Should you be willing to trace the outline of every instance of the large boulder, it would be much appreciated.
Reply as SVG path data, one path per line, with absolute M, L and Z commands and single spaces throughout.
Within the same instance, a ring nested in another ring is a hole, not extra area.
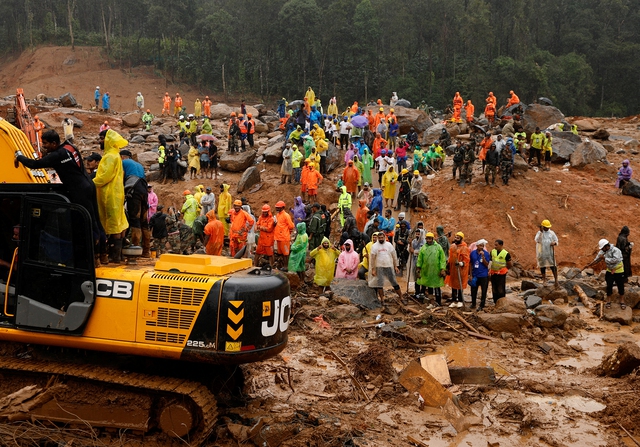
M 592 134 L 592 138 L 598 139 L 601 140 L 608 140 L 610 136 L 610 134 L 607 130 L 603 128 L 599 128 Z
M 553 153 L 551 161 L 557 163 L 565 163 L 570 161 L 572 155 L 575 151 L 579 143 L 576 143 L 570 140 L 566 139 L 559 139 L 553 138 Z
M 437 139 L 441 137 L 442 129 L 446 129 L 445 123 L 439 123 L 429 127 L 424 133 L 421 142 L 424 145 L 429 145 L 433 143 Z
M 573 142 L 577 144 L 581 143 L 582 139 L 580 136 L 568 131 L 559 131 L 554 130 L 550 131 L 553 138 L 554 146 L 555 151 L 555 144 L 559 139 L 566 140 Z
M 433 125 L 433 122 L 427 113 L 421 110 L 398 106 L 391 107 L 387 105 L 381 106 L 378 105 L 374 106 L 369 106 L 365 107 L 365 110 L 371 110 L 374 115 L 378 112 L 379 108 L 383 106 L 385 115 L 388 114 L 390 109 L 393 108 L 398 120 L 399 130 L 399 134 L 405 134 L 409 132 L 411 127 L 414 127 L 415 131 L 419 133 L 424 131 L 428 128 Z
M 610 308 L 603 308 L 603 320 L 611 322 L 616 322 L 622 325 L 630 325 L 633 317 L 632 310 L 630 306 L 626 306 L 623 310 L 618 303 L 612 303 Z
M 521 298 L 511 297 L 504 297 L 499 299 L 494 308 L 494 313 L 501 313 L 524 314 L 526 311 L 526 307 L 524 302 Z
M 282 147 L 282 144 L 285 140 L 285 136 L 283 133 L 279 132 L 277 133 L 279 134 L 269 138 L 267 142 L 267 147 L 273 146 L 279 143 Z
M 215 121 L 217 119 L 229 118 L 230 114 L 234 109 L 229 106 L 225 104 L 220 103 L 212 106 L 211 109 L 211 115 Z
M 491 331 L 515 333 L 519 332 L 524 320 L 521 315 L 510 313 L 499 313 L 493 314 L 483 313 L 479 313 L 477 317 L 480 323 Z
M 530 134 L 534 132 L 536 127 L 544 129 L 553 124 L 564 121 L 564 116 L 556 107 L 537 104 L 529 104 L 526 108 L 522 117 L 522 124 L 527 134 Z
M 606 161 L 607 152 L 605 148 L 600 144 L 591 140 L 587 140 L 577 146 L 570 158 L 571 166 L 574 167 L 582 167 L 600 161 Z
M 568 315 L 566 312 L 559 307 L 554 305 L 541 305 L 535 308 L 535 321 L 537 325 L 545 328 L 562 327 L 567 319 Z
M 74 96 L 70 93 L 66 93 L 61 96 L 60 96 L 59 100 L 62 106 L 65 107 L 75 107 L 77 106 L 77 102 Z
M 260 171 L 257 166 L 251 166 L 246 169 L 242 176 L 237 185 L 237 193 L 241 193 L 246 190 L 257 184 L 261 181 Z
M 342 162 L 343 164 L 343 155 L 341 151 L 330 141 L 327 152 L 326 163 L 327 172 L 330 172 L 339 167 Z
M 153 151 L 144 151 L 146 152 L 139 153 L 137 156 L 137 161 L 142 164 L 145 165 L 145 164 L 150 166 L 158 161 L 158 153 Z
M 537 307 L 541 305 L 543 300 L 539 297 L 535 295 L 530 295 L 525 298 L 525 304 L 527 309 L 532 309 Z
M 122 119 L 123 124 L 128 127 L 133 128 L 139 127 L 141 123 L 141 117 L 139 113 L 133 112 L 135 113 L 129 113 L 125 115 Z
M 634 196 L 632 197 L 640 198 L 640 182 L 634 179 L 632 179 L 626 183 L 622 189 L 622 194 L 627 195 Z
M 233 172 L 241 172 L 245 170 L 250 166 L 251 166 L 256 156 L 255 151 L 251 150 L 243 152 L 224 152 L 220 160 L 220 169 Z
M 269 129 L 268 125 L 264 122 L 260 120 L 254 120 L 255 124 L 255 132 L 258 133 L 265 133 L 269 131 Z
M 575 120 L 571 123 L 577 126 L 579 131 L 584 131 L 591 132 L 596 130 L 601 126 L 597 119 L 591 118 L 583 118 Z
M 139 135 L 134 135 L 136 136 L 133 136 L 128 140 L 130 144 L 140 144 L 145 143 L 145 139 L 144 137 Z
M 262 116 L 267 114 L 268 110 L 267 106 L 266 105 L 261 103 L 262 104 L 257 104 L 252 107 L 258 110 L 258 116 Z M 255 115 L 254 118 L 256 117 Z
M 368 309 L 376 309 L 381 306 L 376 293 L 373 289 L 369 287 L 366 281 L 362 280 L 355 280 L 339 278 L 335 278 L 331 283 L 330 288 L 334 295 L 334 297 L 342 296 L 348 298 L 351 303 Z
M 281 163 L 283 159 L 282 157 L 283 149 L 282 144 L 277 144 L 267 148 L 264 152 L 264 158 L 267 163 Z

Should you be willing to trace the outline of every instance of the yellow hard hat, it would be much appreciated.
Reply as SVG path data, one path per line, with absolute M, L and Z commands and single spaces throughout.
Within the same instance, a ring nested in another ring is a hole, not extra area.
M 435 237 L 433 233 L 431 232 L 427 232 L 429 233 L 426 233 L 425 237 L 429 237 L 433 238 Z
M 409 172 L 407 169 L 402 169 L 401 174 L 405 174 Z
M 458 232 L 457 231 L 456 236 L 460 236 L 463 240 L 465 236 L 463 232 Z
M 379 111 L 384 111 L 384 109 L 385 108 L 381 107 L 380 106 Z
M 413 173 L 414 175 L 418 175 L 420 174 L 419 170 L 414 170 Z
M 551 224 L 549 220 L 546 219 L 541 222 L 541 226 L 542 226 L 546 228 L 551 228 L 552 225 Z

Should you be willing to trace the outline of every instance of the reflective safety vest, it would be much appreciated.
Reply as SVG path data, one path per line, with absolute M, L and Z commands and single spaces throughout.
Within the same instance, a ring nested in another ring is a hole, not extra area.
M 159 164 L 163 164 L 165 160 L 165 150 L 164 146 L 159 146 L 158 151 L 158 162 Z
M 254 134 L 255 132 L 255 121 L 252 119 L 248 120 L 248 121 L 251 125 L 250 127 L 249 134 Z
M 503 249 L 499 254 L 495 248 L 491 252 L 491 269 L 492 273 L 499 274 L 506 274 L 507 270 L 507 263 L 506 259 L 508 252 Z
M 624 267 L 623 262 L 621 262 L 618 264 L 612 269 L 607 268 L 607 271 L 614 273 L 623 273 L 624 271 Z
M 246 121 L 242 120 L 239 120 L 238 123 L 239 129 L 240 127 L 240 132 L 243 134 L 247 134 L 247 132 Z

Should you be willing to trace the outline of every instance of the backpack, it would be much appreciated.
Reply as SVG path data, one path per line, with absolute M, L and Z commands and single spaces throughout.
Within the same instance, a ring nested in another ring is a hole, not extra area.
M 462 148 L 457 148 L 454 155 L 453 160 L 455 162 L 462 162 L 464 157 Z

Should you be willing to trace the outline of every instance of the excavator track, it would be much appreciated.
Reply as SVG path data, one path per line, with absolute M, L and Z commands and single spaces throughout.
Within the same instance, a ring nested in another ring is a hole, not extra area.
M 192 446 L 200 446 L 211 433 L 217 419 L 217 404 L 214 396 L 207 387 L 200 383 L 180 378 L 123 371 L 114 368 L 85 364 L 64 363 L 55 361 L 7 357 L 0 356 L 0 375 L 14 375 L 23 385 L 40 376 L 40 382 L 49 384 L 56 382 L 69 385 L 66 395 L 68 399 L 55 393 L 52 399 L 40 405 L 30 409 L 28 416 L 32 419 L 69 424 L 89 424 L 94 428 L 117 430 L 125 429 L 142 435 L 160 433 L 172 438 L 178 438 Z M 95 398 L 96 402 L 80 403 L 75 401 L 81 390 Z

